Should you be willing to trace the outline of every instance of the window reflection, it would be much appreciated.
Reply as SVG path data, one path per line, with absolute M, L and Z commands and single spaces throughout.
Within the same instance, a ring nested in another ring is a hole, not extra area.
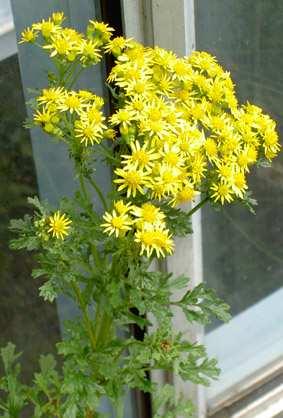
M 280 155 L 273 163 L 271 168 L 257 169 L 249 178 L 249 186 L 259 203 L 256 216 L 250 214 L 245 208 L 231 207 L 218 213 L 206 207 L 203 211 L 203 244 L 204 278 L 231 306 L 234 316 L 264 298 L 282 286 L 283 252 L 282 219 L 283 159 Z M 230 71 L 237 88 L 237 93 L 241 102 L 250 101 L 260 106 L 278 122 L 278 128 L 281 134 L 283 127 L 282 122 L 283 110 L 283 75 L 282 70 L 283 58 L 282 53 L 283 41 L 281 35 L 283 27 L 283 3 L 279 0 L 271 2 L 267 0 L 252 1 L 238 0 L 227 2 L 223 0 L 210 1 L 201 0 L 195 2 L 196 14 L 196 31 L 197 49 L 210 51 Z
M 37 185 L 29 133 L 22 126 L 25 116 L 25 105 L 22 90 L 17 56 L 13 55 L 0 63 L 0 163 L 0 202 L 0 289 L 0 347 L 11 341 L 17 345 L 17 349 L 23 352 L 22 359 L 23 376 L 26 381 L 30 379 L 37 365 L 40 354 L 54 351 L 54 345 L 60 337 L 56 306 L 45 303 L 38 296 L 38 290 L 39 282 L 31 279 L 31 272 L 34 262 L 31 255 L 25 251 L 19 252 L 9 250 L 9 242 L 11 235 L 8 229 L 9 219 L 21 217 L 32 210 L 26 202 L 27 196 L 37 195 Z
M 206 208 L 202 211 L 203 273 L 204 278 L 231 307 L 233 319 L 226 325 L 215 322 L 208 327 L 205 339 L 209 355 L 217 358 L 221 372 L 219 380 L 213 383 L 206 392 L 210 411 L 220 409 L 219 416 L 224 416 L 223 405 L 233 403 L 236 397 L 244 396 L 243 391 L 253 392 L 255 383 L 260 387 L 264 379 L 271 380 L 275 372 L 279 374 L 280 359 L 282 355 L 283 331 L 280 325 L 283 320 L 282 300 L 283 240 L 282 229 L 283 179 L 283 153 L 272 162 L 272 167 L 253 170 L 249 178 L 249 189 L 253 191 L 258 203 L 255 216 L 242 207 L 232 206 L 219 212 Z M 283 7 L 282 1 L 259 0 L 255 2 L 250 0 L 196 0 L 195 4 L 196 22 L 196 42 L 198 50 L 206 50 L 216 56 L 220 63 L 231 72 L 240 102 L 248 101 L 261 107 L 277 121 L 279 134 L 283 131 L 282 119 L 283 113 L 283 75 L 282 71 L 283 57 L 282 53 Z

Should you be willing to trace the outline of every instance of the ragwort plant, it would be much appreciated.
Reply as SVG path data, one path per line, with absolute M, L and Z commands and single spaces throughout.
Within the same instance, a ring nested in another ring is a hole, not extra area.
M 33 417 L 89 418 L 106 416 L 100 412 L 101 398 L 108 397 L 119 418 L 123 417 L 123 397 L 129 388 L 151 393 L 154 401 L 154 418 L 191 417 L 193 407 L 187 399 L 175 395 L 173 386 L 167 385 L 161 388 L 148 378 L 150 372 L 157 369 L 173 373 L 196 384 L 206 385 L 219 374 L 216 360 L 208 358 L 204 347 L 172 328 L 172 305 L 183 311 L 188 322 L 208 323 L 213 315 L 225 321 L 229 319 L 228 306 L 216 297 L 215 292 L 201 284 L 191 289 L 187 276 L 175 277 L 171 273 L 149 270 L 152 260 L 174 254 L 174 237 L 191 233 L 191 215 L 208 201 L 217 207 L 232 203 L 242 203 L 250 208 L 253 202 L 248 191 L 247 176 L 253 166 L 272 160 L 280 150 L 274 121 L 255 105 L 238 103 L 229 73 L 223 70 L 214 57 L 205 52 L 195 52 L 181 59 L 172 52 L 158 47 L 146 47 L 133 40 L 112 36 L 113 29 L 106 24 L 90 20 L 85 34 L 63 25 L 64 13 L 53 13 L 50 18 L 34 24 L 23 32 L 21 42 L 35 45 L 49 56 L 55 70 L 48 75 L 48 84 L 30 102 L 33 114 L 29 126 L 38 126 L 49 135 L 66 144 L 70 157 L 74 162 L 78 190 L 72 198 L 61 200 L 59 207 L 53 208 L 35 198 L 30 199 L 35 215 L 12 221 L 11 227 L 18 235 L 12 242 L 12 248 L 34 251 L 39 267 L 33 271 L 33 278 L 43 276 L 45 281 L 38 291 L 45 301 L 54 302 L 60 294 L 73 300 L 81 314 L 65 323 L 65 338 L 56 345 L 62 368 L 51 355 L 41 356 L 39 369 L 29 387 L 21 383 L 15 347 L 10 343 L 1 351 L 6 374 L 0 379 L 0 387 L 3 395 L 0 405 L 3 417 L 19 417 L 27 405 L 33 405 Z M 103 111 L 104 99 L 91 90 L 74 90 L 74 86 L 82 71 L 97 64 L 106 53 L 115 57 L 115 64 L 107 78 L 107 84 L 112 94 L 115 111 L 109 116 Z M 99 157 L 113 170 L 112 190 L 106 196 L 97 183 L 95 168 Z M 133 323 L 144 331 L 144 338 L 140 341 L 130 330 Z M 104 213 L 96 211 L 92 196 L 101 202 Z M 183 204 L 198 198 L 197 204 L 190 211 Z M 183 296 L 178 300 L 174 295 L 176 289 L 183 289 Z M 149 318 L 156 319 L 153 328 Z

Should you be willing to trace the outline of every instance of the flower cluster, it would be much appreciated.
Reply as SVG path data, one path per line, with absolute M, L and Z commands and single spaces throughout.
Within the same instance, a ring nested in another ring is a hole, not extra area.
M 23 32 L 21 42 L 37 42 L 43 50 L 47 51 L 57 67 L 59 75 L 49 88 L 43 89 L 37 98 L 33 119 L 34 124 L 39 125 L 48 133 L 68 142 L 71 146 L 79 144 L 83 150 L 106 139 L 118 138 L 115 144 L 115 155 L 111 155 L 111 148 L 100 146 L 115 162 L 115 175 L 114 184 L 122 199 L 115 203 L 112 212 L 105 212 L 103 227 L 105 233 L 116 237 L 131 236 L 141 246 L 141 253 L 150 256 L 154 253 L 158 256 L 172 253 L 173 247 L 171 236 L 166 226 L 165 216 L 158 206 L 174 207 L 192 200 L 202 192 L 207 199 L 223 204 L 244 199 L 248 188 L 247 175 L 253 165 L 266 159 L 272 160 L 280 150 L 275 122 L 258 107 L 251 104 L 239 105 L 229 73 L 224 71 L 213 56 L 205 52 L 195 52 L 187 57 L 179 58 L 174 53 L 158 47 L 153 48 L 145 47 L 131 39 L 112 37 L 113 29 L 101 22 L 89 21 L 85 35 L 62 25 L 64 14 L 54 12 L 50 18 L 34 24 Z M 106 52 L 115 56 L 116 62 L 108 78 L 117 103 L 116 111 L 106 119 L 103 113 L 103 99 L 92 92 L 83 90 L 75 91 L 70 88 L 74 82 L 72 78 L 78 66 L 82 68 L 96 64 Z
M 122 156 L 121 168 L 116 168 L 118 191 L 125 190 L 128 198 L 141 194 L 149 193 L 150 199 L 165 200 L 173 206 L 193 199 L 197 193 L 204 192 L 213 200 L 222 204 L 238 199 L 243 199 L 247 189 L 246 176 L 252 165 L 263 158 L 270 160 L 275 157 L 280 148 L 275 127 L 275 122 L 258 107 L 250 104 L 239 106 L 235 95 L 234 88 L 229 73 L 224 71 L 212 56 L 204 52 L 195 52 L 189 57 L 179 58 L 173 53 L 160 48 L 147 48 L 132 41 L 120 54 L 108 80 L 119 90 L 120 108 L 110 117 L 110 123 L 115 127 L 119 127 L 122 139 L 129 145 L 129 153 Z
M 101 60 L 102 54 L 102 50 L 105 44 L 109 42 L 113 29 L 106 24 L 90 20 L 87 28 L 86 35 L 84 35 L 71 28 L 66 28 L 61 25 L 65 18 L 63 12 L 54 12 L 51 17 L 46 20 L 44 18 L 41 22 L 35 23 L 30 27 L 24 30 L 22 34 L 21 43 L 32 43 L 36 41 L 41 47 L 49 53 L 51 58 L 55 57 L 62 63 L 71 63 L 79 62 L 84 68 L 97 63 Z
M 47 133 L 55 135 L 65 140 L 75 140 L 86 145 L 99 143 L 107 130 L 104 122 L 105 118 L 101 109 L 104 103 L 102 98 L 89 91 L 83 90 L 78 91 L 68 90 L 62 87 L 52 87 L 48 89 L 43 89 L 41 93 L 37 98 L 37 104 L 33 119 L 34 123 L 41 126 Z
M 174 245 L 169 232 L 166 228 L 165 220 L 165 216 L 160 209 L 151 203 L 145 203 L 140 207 L 129 204 L 131 203 L 126 204 L 121 200 L 114 202 L 114 208 L 111 213 L 106 212 L 103 217 L 106 223 L 102 224 L 106 233 L 113 234 L 118 238 L 125 235 L 126 232 L 130 231 L 134 231 L 134 239 L 141 247 L 141 255 L 145 253 L 149 257 L 154 253 L 157 257 L 164 256 L 173 252 Z

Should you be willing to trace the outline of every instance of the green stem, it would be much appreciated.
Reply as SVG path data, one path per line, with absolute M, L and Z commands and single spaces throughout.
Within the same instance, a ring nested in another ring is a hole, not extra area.
M 94 245 L 91 246 L 91 250 L 93 258 L 93 259 L 95 262 L 97 266 L 97 267 L 101 267 L 102 269 L 102 261 L 99 255 L 99 251 L 98 251 L 96 246 Z
M 75 70 L 79 63 L 77 61 L 73 61 L 75 62 L 72 62 L 68 69 L 68 70 L 64 75 L 65 80 L 64 78 L 62 81 L 64 82 L 64 86 L 67 88 L 68 88 L 72 87 L 69 85 L 68 87 L 68 83 L 69 81 L 71 85 L 71 78 L 74 73 Z M 68 77 L 65 78 L 65 76 L 66 76 Z
M 95 350 L 96 346 L 95 329 L 94 331 L 93 327 L 88 311 L 87 306 L 84 301 L 79 286 L 74 282 L 71 283 L 73 289 L 75 293 L 80 307 L 83 314 L 83 317 L 87 331 L 89 335 L 91 343 L 93 350 Z
M 199 209 L 209 200 L 209 196 L 208 196 L 201 201 L 195 206 L 192 208 L 193 209 L 186 214 L 189 216 L 191 216 Z
M 106 301 L 102 299 L 96 304 L 95 326 L 94 327 L 94 336 L 97 343 L 97 345 L 102 346 L 108 341 L 111 334 L 112 327 L 113 323 L 111 316 L 106 312 L 105 312 L 104 308 Z
M 102 204 L 105 211 L 107 211 L 108 210 L 107 203 L 101 190 L 95 181 L 95 180 L 92 179 L 91 176 L 88 176 L 87 178 L 89 182 L 96 192 L 99 197 L 100 200 Z
M 119 159 L 113 156 L 109 150 L 109 148 L 101 143 L 100 143 L 98 147 L 97 148 L 100 153 L 104 156 L 108 158 L 114 162 L 115 162 L 116 165 L 120 163 Z M 102 150 L 104 152 L 101 152 Z
M 103 325 L 103 320 L 102 305 L 101 301 L 99 302 L 97 302 L 95 308 L 95 316 L 94 335 L 95 339 L 98 343 L 100 342 L 99 337 L 100 332 L 101 328 Z
M 71 89 L 78 79 L 84 69 L 83 67 L 81 68 L 80 68 L 78 72 L 76 73 L 78 74 L 75 74 L 73 79 L 71 81 L 68 87 L 70 89 Z
M 72 71 L 73 64 L 69 64 L 71 65 L 66 66 L 65 70 L 63 66 L 63 70 L 60 71 L 60 78 L 59 83 L 65 85 L 65 81 L 64 78 L 68 75 L 69 78 L 68 72 L 69 73 L 71 69 L 71 73 Z
M 90 203 L 90 199 L 87 191 L 86 188 L 84 181 L 84 179 L 82 175 L 79 176 L 79 181 L 82 192 L 84 199 L 87 203 Z
M 124 416 L 124 400 L 121 396 L 117 401 L 117 405 L 116 418 L 123 418 Z

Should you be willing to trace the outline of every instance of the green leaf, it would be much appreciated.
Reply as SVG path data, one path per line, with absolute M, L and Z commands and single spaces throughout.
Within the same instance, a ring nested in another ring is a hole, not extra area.
M 45 283 L 40 287 L 39 288 L 39 295 L 46 301 L 53 302 L 57 297 L 57 293 L 55 288 L 52 282 L 50 281 L 48 281 Z
M 205 386 L 209 386 L 211 379 L 215 379 L 219 376 L 220 370 L 217 366 L 217 360 L 213 358 L 212 359 L 204 358 L 200 363 L 199 359 L 192 358 L 191 356 L 188 356 L 188 361 L 183 363 L 181 366 L 180 373 L 181 377 L 185 380 L 189 380 L 196 384 L 200 384 Z
M 181 308 L 186 316 L 187 320 L 190 322 L 199 322 L 203 324 L 208 324 L 213 316 L 216 317 L 224 322 L 228 322 L 231 318 L 231 316 L 229 312 L 230 308 L 228 304 L 224 303 L 220 298 L 218 298 L 214 290 L 206 288 L 204 284 L 200 284 L 191 290 L 187 291 L 180 301 L 174 303 Z
M 169 286 L 171 289 L 178 290 L 182 289 L 186 287 L 190 281 L 190 280 L 187 276 L 183 275 L 179 275 L 181 276 L 173 277 L 171 278 L 169 282 Z
M 21 355 L 21 353 L 16 353 L 15 348 L 16 350 L 16 346 L 13 343 L 9 342 L 6 346 L 1 349 L 1 355 L 5 370 L 7 374 L 10 373 L 15 362 Z
M 44 207 L 39 200 L 40 199 L 36 196 L 32 197 L 28 197 L 27 199 L 28 203 L 32 205 L 36 208 L 37 208 L 40 214 L 45 215 L 46 215 L 46 211 Z
M 166 384 L 160 388 L 155 395 L 153 401 L 153 407 L 154 411 L 153 418 L 174 418 L 178 417 L 189 418 L 194 416 L 195 409 L 190 399 L 185 399 L 182 394 L 179 396 L 176 395 L 174 386 Z
M 77 418 L 78 407 L 77 406 L 73 401 L 71 401 L 67 403 L 67 407 L 65 413 L 63 414 L 63 418 Z
M 172 234 L 178 236 L 183 237 L 187 235 L 192 233 L 192 224 L 191 217 L 187 212 L 183 211 L 179 208 L 172 208 L 170 205 L 166 204 L 167 205 L 162 205 L 161 207 L 166 216 L 166 223 L 169 229 Z
M 39 362 L 40 366 L 40 369 L 43 374 L 47 374 L 51 372 L 52 370 L 56 369 L 56 361 L 53 355 L 49 354 L 45 355 L 41 355 L 40 358 Z

